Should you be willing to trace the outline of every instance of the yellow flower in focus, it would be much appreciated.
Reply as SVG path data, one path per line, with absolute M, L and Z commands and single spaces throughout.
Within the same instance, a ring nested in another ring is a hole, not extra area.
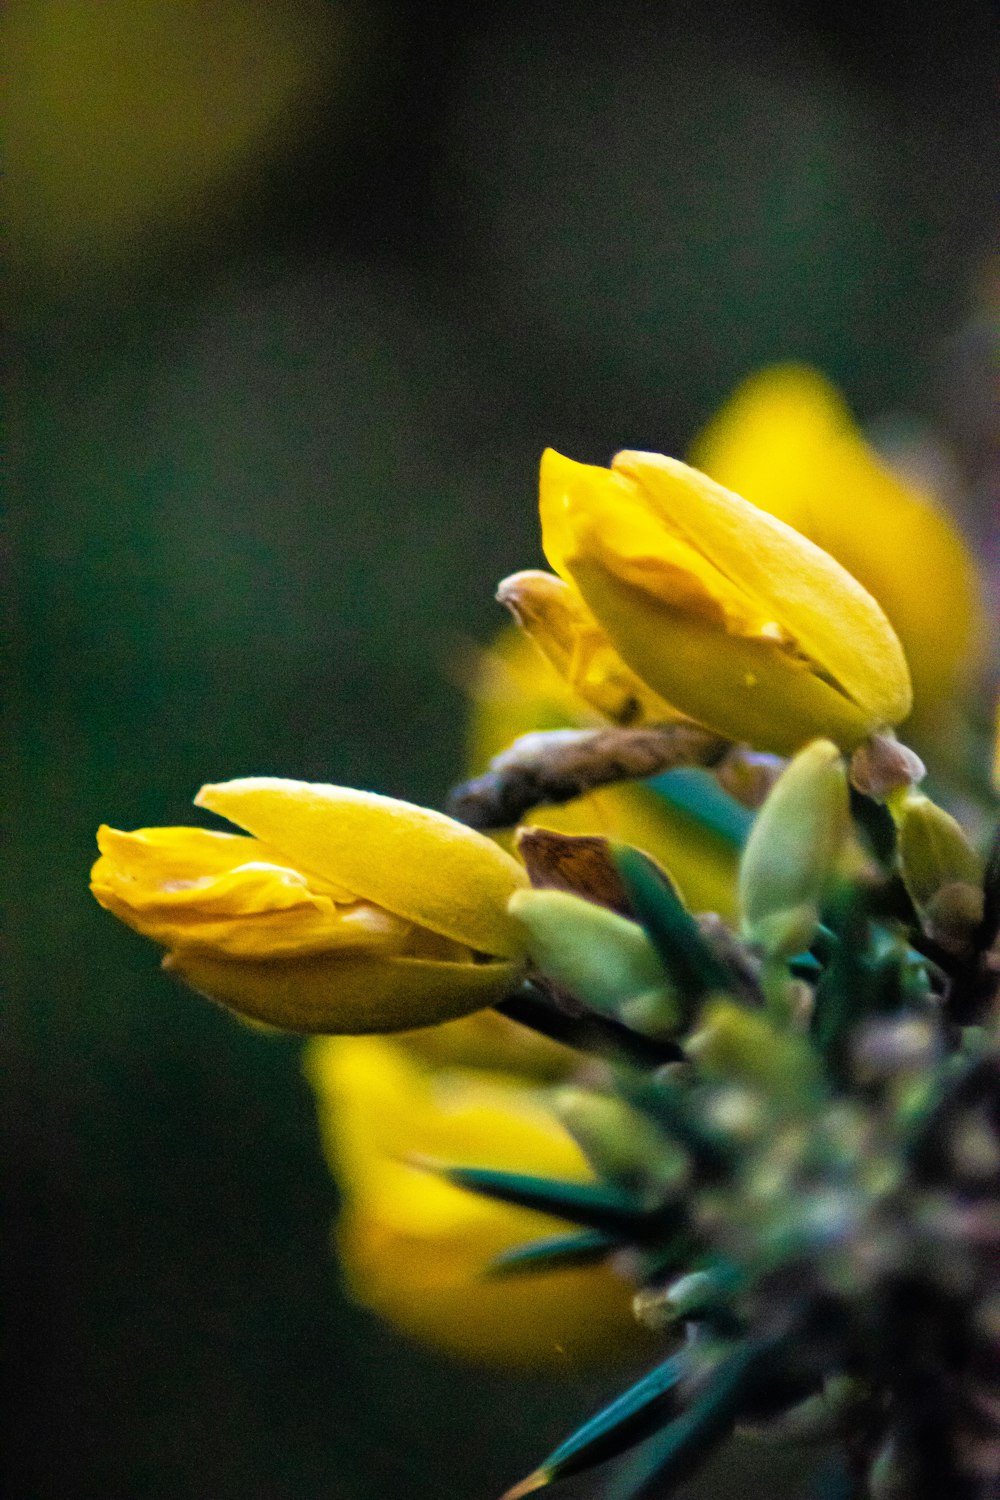
M 910 682 L 901 646 L 878 603 L 833 558 L 790 527 L 681 462 L 657 454 L 622 452 L 608 469 L 576 463 L 548 449 L 541 462 L 540 501 L 544 551 L 557 574 L 573 583 L 627 665 L 650 687 L 700 724 L 758 749 L 785 754 L 822 735 L 851 750 L 874 731 L 899 723 L 911 709 Z
M 453 1068 L 433 1073 L 421 1067 L 395 1038 L 335 1038 L 314 1039 L 306 1054 L 306 1073 L 317 1095 L 321 1134 L 328 1161 L 344 1195 L 335 1236 L 350 1295 L 408 1334 L 465 1360 L 573 1371 L 584 1361 L 624 1359 L 644 1346 L 646 1337 L 631 1315 L 632 1288 L 604 1266 L 536 1272 L 522 1277 L 491 1278 L 484 1274 L 493 1257 L 534 1238 L 570 1232 L 563 1221 L 479 1197 L 411 1163 L 413 1157 L 585 1181 L 593 1178 L 581 1152 L 544 1105 L 544 1097 L 520 1081 Z
M 976 568 L 955 526 L 930 495 L 894 474 L 864 441 L 839 393 L 818 373 L 808 368 L 789 365 L 762 371 L 741 385 L 693 445 L 693 461 L 712 477 L 801 532 L 836 559 L 879 601 L 901 642 L 912 674 L 914 701 L 910 730 L 926 735 L 955 708 L 955 697 L 967 684 L 985 633 L 984 611 Z
M 600 715 L 618 724 L 661 723 L 682 717 L 669 703 L 654 692 L 626 665 L 576 589 L 562 578 L 537 570 L 525 570 L 501 581 L 496 598 L 510 609 L 517 622 L 572 691 Z
M 561 833 L 596 835 L 641 848 L 669 870 L 688 906 L 694 911 L 714 911 L 726 917 L 735 916 L 738 851 L 729 840 L 634 781 L 602 788 L 563 805 L 536 809 L 526 822 Z M 601 724 L 600 714 L 591 711 L 556 668 L 520 628 L 510 627 L 501 632 L 491 648 L 480 655 L 471 688 L 473 702 L 469 764 L 477 772 L 519 736 L 532 731 Z
M 273 778 L 248 778 L 202 788 L 195 800 L 247 830 L 252 837 L 188 828 L 156 828 L 127 833 L 103 827 L 97 836 L 101 854 L 91 874 L 95 899 L 129 925 L 168 948 L 165 965 L 197 989 L 251 1018 L 291 1030 L 365 1032 L 429 1025 L 491 1005 L 513 987 L 520 969 L 521 936 L 504 909 L 511 894 L 528 883 L 522 867 L 494 843 L 439 813 L 364 791 Z

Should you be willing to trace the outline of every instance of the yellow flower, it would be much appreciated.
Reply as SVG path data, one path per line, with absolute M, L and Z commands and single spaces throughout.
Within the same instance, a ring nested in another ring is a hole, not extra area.
M 763 371 L 743 383 L 694 444 L 693 459 L 706 473 L 804 534 L 835 558 L 877 599 L 902 643 L 913 678 L 914 708 L 909 730 L 929 734 L 954 706 L 955 695 L 966 686 L 985 634 L 984 610 L 975 566 L 952 522 L 927 493 L 891 472 L 865 442 L 842 399 L 820 374 L 808 368 L 790 365 Z
M 349 1292 L 407 1334 L 463 1359 L 572 1371 L 583 1361 L 621 1359 L 643 1347 L 644 1336 L 630 1313 L 632 1289 L 605 1266 L 532 1273 L 523 1277 L 492 1278 L 484 1274 L 492 1258 L 529 1240 L 572 1231 L 562 1221 L 492 1201 L 456 1187 L 411 1161 L 415 1156 L 439 1162 L 514 1170 L 581 1181 L 593 1178 L 581 1152 L 545 1106 L 544 1096 L 518 1080 L 452 1068 L 431 1074 L 394 1038 L 337 1038 L 314 1039 L 306 1054 L 306 1073 L 316 1092 L 324 1150 L 345 1197 L 335 1236 Z
M 396 1033 L 394 1039 L 423 1065 L 433 1068 L 459 1068 L 518 1076 L 536 1083 L 551 1083 L 566 1079 L 579 1065 L 580 1055 L 574 1050 L 508 1018 L 491 1007 L 443 1023 Z
M 655 454 L 621 452 L 608 469 L 578 464 L 548 449 L 542 460 L 540 499 L 544 550 L 556 573 L 574 584 L 628 666 L 648 685 L 684 713 L 715 731 L 765 750 L 789 754 L 814 737 L 825 736 L 850 750 L 874 731 L 905 719 L 911 700 L 908 671 L 900 644 L 879 605 L 836 561 L 790 527 L 681 462 Z
M 511 893 L 528 883 L 522 868 L 496 844 L 441 814 L 368 792 L 273 778 L 248 778 L 202 788 L 195 802 L 225 816 L 254 836 L 248 837 L 193 828 L 153 828 L 124 833 L 103 826 L 97 837 L 101 853 L 91 875 L 96 900 L 135 929 L 168 947 L 164 964 L 202 992 L 254 1019 L 300 1031 L 383 1031 L 432 1024 L 492 1004 L 511 988 L 519 972 L 521 939 L 505 908 Z
M 496 597 L 509 608 L 520 626 L 571 690 L 601 716 L 621 725 L 668 722 L 683 716 L 639 678 L 620 657 L 608 637 L 575 588 L 559 577 L 537 570 L 526 570 L 502 580 Z
M 734 915 L 738 851 L 731 842 L 640 784 L 626 783 L 597 790 L 563 805 L 536 809 L 526 822 L 562 833 L 597 835 L 642 848 L 669 870 L 690 909 L 715 912 L 727 917 Z M 482 653 L 471 686 L 473 705 L 470 741 L 470 766 L 477 772 L 521 734 L 534 731 L 602 723 L 531 638 L 513 626 L 500 633 L 491 649 Z

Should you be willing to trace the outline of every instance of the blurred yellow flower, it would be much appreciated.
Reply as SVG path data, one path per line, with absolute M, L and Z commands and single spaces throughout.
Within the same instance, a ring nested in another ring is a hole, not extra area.
M 254 837 L 189 828 L 155 828 L 126 833 L 102 826 L 91 886 L 97 901 L 135 929 L 168 947 L 165 965 L 203 992 L 253 1019 L 301 1031 L 380 1031 L 427 1025 L 491 1005 L 512 987 L 519 971 L 520 934 L 504 908 L 511 893 L 528 883 L 521 866 L 496 844 L 441 814 L 368 792 L 273 778 L 248 778 L 202 788 L 195 802 L 230 819 Z
M 726 917 L 734 915 L 738 850 L 732 842 L 638 783 L 624 783 L 597 790 L 563 805 L 536 809 L 526 822 L 562 833 L 597 835 L 642 848 L 670 871 L 687 905 L 695 911 L 714 911 Z M 530 731 L 601 724 L 601 715 L 591 710 L 530 637 L 514 626 L 502 631 L 490 649 L 480 654 L 470 681 L 473 704 L 468 764 L 478 772 L 517 737 Z
M 193 5 L 184 0 L 11 0 L 2 13 L 4 52 L 9 61 L 5 119 L 8 163 L 4 192 L 5 219 L 14 257 L 31 264 L 134 255 L 148 229 L 185 221 L 189 229 L 210 218 L 216 203 L 230 204 L 295 141 L 320 106 L 328 108 L 347 72 L 340 64 L 347 38 L 347 9 L 328 0 L 217 0 Z
M 434 1068 L 453 1067 L 519 1076 L 539 1084 L 564 1080 L 577 1068 L 581 1057 L 574 1050 L 508 1018 L 495 1008 L 480 1010 L 444 1023 L 396 1033 L 394 1039 L 422 1064 Z
M 414 1155 L 442 1163 L 515 1170 L 580 1181 L 593 1177 L 579 1149 L 545 1106 L 544 1096 L 517 1080 L 457 1068 L 430 1073 L 394 1038 L 335 1038 L 312 1040 L 306 1053 L 306 1073 L 316 1092 L 324 1150 L 344 1197 L 335 1236 L 350 1295 L 408 1334 L 465 1360 L 574 1371 L 582 1361 L 625 1359 L 645 1346 L 646 1337 L 631 1315 L 632 1288 L 605 1266 L 537 1272 L 521 1277 L 492 1278 L 483 1274 L 493 1257 L 534 1238 L 569 1232 L 564 1222 L 468 1193 L 411 1162 Z
M 789 753 L 821 734 L 851 750 L 874 731 L 899 722 L 911 709 L 910 682 L 901 646 L 879 605 L 833 558 L 790 527 L 681 462 L 655 454 L 622 452 L 608 469 L 576 463 L 548 449 L 541 462 L 540 503 L 544 551 L 556 573 L 574 584 L 628 666 L 646 683 L 680 710 L 713 730 L 762 750 Z
M 867 445 L 839 394 L 817 371 L 789 364 L 765 370 L 743 383 L 694 443 L 692 458 L 706 473 L 804 534 L 838 561 L 877 599 L 902 643 L 913 679 L 914 706 L 907 732 L 926 736 L 955 712 L 957 695 L 966 687 L 984 637 L 984 609 L 975 567 L 954 524 L 927 493 L 893 473 Z

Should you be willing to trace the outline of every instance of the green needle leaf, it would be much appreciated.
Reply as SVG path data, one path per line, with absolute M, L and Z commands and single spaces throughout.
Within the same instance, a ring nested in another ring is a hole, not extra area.
M 705 939 L 694 919 L 652 861 L 639 850 L 626 845 L 612 844 L 612 855 L 633 907 L 678 991 L 679 1002 L 687 1005 L 689 1021 L 698 1003 L 707 993 L 732 990 L 733 977 Z
M 597 1231 L 587 1233 L 546 1237 L 509 1250 L 495 1257 L 487 1266 L 485 1274 L 492 1279 L 592 1264 L 604 1258 L 623 1244 L 622 1238 Z
M 556 1481 L 584 1471 L 615 1457 L 662 1426 L 676 1411 L 675 1389 L 691 1365 L 686 1350 L 656 1368 L 582 1426 L 550 1454 L 534 1472 L 507 1492 L 501 1500 L 517 1500 Z
M 609 1500 L 663 1500 L 696 1471 L 720 1441 L 726 1438 L 752 1395 L 755 1386 L 775 1357 L 776 1343 L 770 1340 L 747 1340 L 722 1360 L 701 1398 L 655 1438 L 628 1473 L 625 1487 L 613 1490 Z
M 649 1227 L 651 1214 L 633 1197 L 601 1184 L 583 1184 L 481 1168 L 459 1167 L 441 1167 L 425 1162 L 425 1166 L 437 1171 L 449 1182 L 487 1197 L 564 1219 L 629 1240 Z M 657 1214 L 657 1228 L 662 1228 L 662 1218 Z
M 625 1100 L 655 1122 L 664 1133 L 684 1149 L 698 1172 L 707 1179 L 727 1176 L 735 1163 L 735 1151 L 727 1140 L 705 1124 L 682 1089 L 660 1080 L 647 1080 L 638 1075 L 623 1073 L 618 1080 L 619 1091 Z
M 697 768 L 676 768 L 649 779 L 645 785 L 655 794 L 736 849 L 743 847 L 753 822 L 753 813 L 739 804 L 721 788 L 717 780 L 710 772 Z

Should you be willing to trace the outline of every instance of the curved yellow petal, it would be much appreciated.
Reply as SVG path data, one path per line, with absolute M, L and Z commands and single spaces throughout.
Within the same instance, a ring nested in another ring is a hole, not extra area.
M 678 608 L 744 634 L 753 634 L 770 616 L 756 611 L 751 600 L 678 532 L 663 525 L 663 519 L 652 510 L 643 489 L 626 472 L 578 463 L 550 449 L 543 455 L 540 478 L 540 507 L 543 547 L 554 569 L 574 583 L 580 558 L 598 552 L 625 581 L 673 603 Z
M 182 828 L 142 830 L 128 834 L 105 826 L 98 831 L 98 846 L 103 851 L 91 873 L 91 890 L 100 904 L 138 932 L 168 947 L 185 946 L 206 950 L 231 958 L 277 958 L 345 949 L 388 952 L 405 950 L 414 932 L 410 923 L 386 911 L 349 897 L 344 905 L 313 889 L 301 872 L 263 857 L 271 852 L 256 840 Z
M 790 754 L 811 739 L 825 735 L 847 750 L 855 747 L 880 724 L 879 716 L 864 711 L 772 641 L 721 635 L 702 619 L 692 618 L 627 585 L 593 559 L 576 564 L 576 580 L 582 594 L 599 617 L 624 659 L 636 672 L 692 718 L 726 736 L 778 754 Z
M 834 558 L 790 526 L 685 463 L 661 455 L 623 451 L 613 461 L 614 471 L 633 479 L 670 529 L 685 539 L 769 619 L 787 631 L 799 649 L 869 716 L 878 722 L 893 725 L 906 716 L 912 703 L 909 674 L 901 645 L 878 602 Z
M 247 1017 L 284 1029 L 308 1033 L 367 1033 L 404 1030 L 450 1020 L 498 1002 L 515 987 L 522 969 L 516 962 L 474 963 L 369 954 L 358 956 L 348 953 L 269 961 L 230 960 L 188 948 L 171 951 L 163 961 L 164 967 L 182 978 L 196 990 Z
M 171 882 L 183 883 L 206 876 L 225 874 L 253 860 L 287 867 L 288 861 L 272 846 L 249 836 L 187 826 L 148 827 L 126 832 L 102 824 L 97 833 L 98 848 L 136 888 L 161 889 Z M 313 875 L 309 888 L 344 904 L 356 900 L 355 895 L 346 887 Z
M 521 865 L 492 841 L 440 813 L 392 798 L 348 788 L 267 777 L 251 777 L 203 787 L 194 800 L 275 846 L 297 867 L 345 885 L 355 895 L 483 953 L 513 957 L 519 950 L 520 936 L 504 909 L 512 892 L 528 883 Z
M 541 1234 L 565 1232 L 563 1222 L 487 1200 L 450 1185 L 406 1160 L 412 1156 L 585 1180 L 592 1176 L 578 1147 L 528 1087 L 487 1075 L 453 1069 L 433 1076 L 419 1068 L 395 1040 L 340 1038 L 312 1042 L 305 1067 L 317 1095 L 321 1132 L 327 1156 L 346 1198 L 336 1237 L 351 1294 L 408 1334 L 464 1359 L 570 1371 L 583 1360 L 626 1358 L 647 1342 L 630 1312 L 631 1289 L 606 1268 L 546 1273 L 521 1279 L 490 1280 L 482 1274 L 492 1257 Z
M 948 711 L 949 696 L 964 686 L 985 637 L 985 615 L 976 567 L 955 525 L 929 494 L 893 473 L 865 442 L 841 396 L 817 371 L 789 364 L 762 371 L 743 383 L 693 444 L 692 461 L 718 481 L 799 530 L 841 563 L 878 601 L 900 639 L 912 673 L 915 720 L 922 726 Z
M 602 715 L 619 724 L 662 723 L 682 717 L 675 708 L 648 687 L 625 664 L 574 586 L 560 577 L 537 570 L 525 570 L 500 582 L 496 597 L 510 609 L 519 624 L 555 670 L 581 699 Z

